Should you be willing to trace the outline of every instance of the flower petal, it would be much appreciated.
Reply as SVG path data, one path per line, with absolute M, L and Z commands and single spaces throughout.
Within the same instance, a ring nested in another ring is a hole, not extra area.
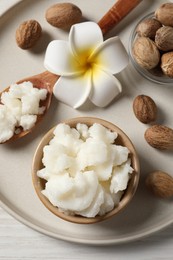
M 124 46 L 121 41 L 119 37 L 115 36 L 117 37 L 110 38 L 102 43 L 94 52 L 90 59 L 92 61 L 102 68 L 104 70 L 109 72 L 110 73 L 114 74 L 118 73 L 125 68 L 128 64 L 128 59 L 129 61 L 128 55 Z
M 85 102 L 88 97 L 90 93 L 91 87 L 91 72 L 86 72 L 88 73 L 78 75 L 76 76 L 65 77 L 61 76 L 55 84 L 54 87 L 53 92 L 56 98 L 62 102 L 74 108 L 78 108 L 79 107 Z
M 68 42 L 61 40 L 55 40 L 51 42 L 50 43 L 47 48 L 45 56 L 44 65 L 46 69 L 55 74 L 60 75 L 73 75 L 79 73 L 80 69 L 79 64 L 76 60 L 71 52 Z
M 92 22 L 85 22 L 83 23 L 76 24 L 72 26 L 69 35 L 69 40 L 72 51 L 76 57 L 77 56 L 83 55 L 85 54 L 87 58 L 92 53 L 99 43 L 99 46 L 103 41 L 103 37 L 102 32 L 100 28 L 96 23 Z
M 104 107 L 110 103 L 122 90 L 121 83 L 118 81 L 119 80 L 112 75 L 106 72 L 97 68 L 98 70 L 97 72 L 93 74 L 92 83 L 92 89 L 90 93 L 90 99 L 95 105 L 100 107 Z

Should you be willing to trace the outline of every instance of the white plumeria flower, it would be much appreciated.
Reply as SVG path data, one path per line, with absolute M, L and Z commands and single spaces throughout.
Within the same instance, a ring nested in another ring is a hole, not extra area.
M 51 72 L 60 76 L 60 77 L 54 86 L 53 92 L 56 98 L 62 102 L 76 108 L 80 107 L 86 100 L 88 97 L 96 106 L 103 107 L 107 105 L 121 92 L 122 88 L 120 82 L 112 75 L 118 73 L 126 67 L 128 63 L 128 55 L 123 45 L 118 37 L 113 37 L 103 42 L 103 36 L 100 28 L 95 22 L 84 22 L 72 26 L 69 35 L 69 42 L 62 40 L 55 40 L 50 43 L 47 48 L 44 63 L 46 69 Z

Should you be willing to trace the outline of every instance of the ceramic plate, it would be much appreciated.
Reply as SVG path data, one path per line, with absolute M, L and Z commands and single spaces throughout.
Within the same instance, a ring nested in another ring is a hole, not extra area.
M 151 96 L 155 101 L 158 107 L 158 118 L 157 123 L 164 124 L 173 127 L 172 101 L 173 95 L 173 87 L 168 87 L 152 83 L 143 78 L 135 71 L 130 63 L 127 68 L 117 76 L 122 83 L 123 87 L 123 92 L 119 99 L 115 100 L 106 108 L 102 109 L 88 103 L 79 110 L 75 110 L 53 99 L 50 109 L 44 119 L 33 133 L 22 139 L 9 144 L 0 145 L 0 186 L 1 206 L 5 209 L 13 216 L 25 224 L 47 235 L 63 240 L 81 243 L 102 245 L 126 242 L 141 238 L 165 227 L 173 222 L 173 204 L 171 200 L 161 200 L 152 196 L 146 188 L 144 182 L 147 174 L 152 171 L 159 169 L 167 172 L 173 175 L 172 166 L 172 161 L 173 153 L 160 151 L 150 147 L 144 140 L 144 132 L 148 126 L 141 123 L 135 118 L 132 108 L 132 103 L 135 96 L 139 94 L 145 94 Z M 44 207 L 38 198 L 33 188 L 31 177 L 31 166 L 34 152 L 40 140 L 47 131 L 62 120 L 77 116 L 92 116 L 99 117 L 112 122 L 124 130 L 134 143 L 139 154 L 141 166 L 141 175 L 139 187 L 135 196 L 129 206 L 117 216 L 109 220 L 99 224 L 89 225 L 80 225 L 69 223 L 57 218 Z M 24 0 L 13 6 L 0 17 L 0 55 L 1 59 L 0 74 L 0 90 L 20 79 L 36 74 L 44 71 L 43 62 L 45 50 L 48 43 L 54 39 L 67 39 L 68 34 L 51 26 L 46 22 L 44 17 L 46 9 L 51 5 L 58 2 L 58 0 Z M 39 43 L 32 50 L 26 51 L 22 50 L 16 45 L 15 38 L 15 30 L 21 22 L 28 19 L 35 19 L 39 21 L 43 28 L 43 36 Z M 113 30 L 107 36 L 119 35 L 127 49 L 129 36 L 133 27 L 141 17 L 154 10 L 162 1 L 153 1 L 145 0 L 127 17 Z M 101 1 L 99 0 L 75 0 L 71 2 L 79 6 L 83 12 L 84 18 L 97 22 L 114 3 L 114 0 Z

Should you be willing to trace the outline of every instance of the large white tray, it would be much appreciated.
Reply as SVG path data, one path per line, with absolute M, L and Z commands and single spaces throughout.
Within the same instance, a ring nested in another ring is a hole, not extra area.
M 45 118 L 35 131 L 31 134 L 22 139 L 10 144 L 0 145 L 0 188 L 1 206 L 5 209 L 13 216 L 25 224 L 38 231 L 56 238 L 74 242 L 90 244 L 113 244 L 131 241 L 153 233 L 173 223 L 173 205 L 172 200 L 164 201 L 153 197 L 147 190 L 144 183 L 146 175 L 151 171 L 158 169 L 166 171 L 173 175 L 172 152 L 161 152 L 150 147 L 145 141 L 143 135 L 147 125 L 144 125 L 135 118 L 132 108 L 132 102 L 135 96 L 139 94 L 146 94 L 150 96 L 154 99 L 158 106 L 159 111 L 158 122 L 173 127 L 172 101 L 173 97 L 173 86 L 169 87 L 154 84 L 144 79 L 130 66 L 118 76 L 123 85 L 123 92 L 120 98 L 112 103 L 109 107 L 102 109 L 93 106 L 92 104 L 88 103 L 80 110 L 75 110 L 67 106 L 59 103 L 53 98 L 51 107 Z M 37 197 L 32 185 L 31 174 L 31 165 L 34 152 L 42 136 L 53 126 L 62 120 L 73 117 L 86 115 L 100 117 L 116 124 L 126 132 L 134 143 L 140 156 L 141 168 L 141 177 L 139 187 L 134 198 L 128 207 L 118 215 L 110 220 L 98 224 L 90 225 L 78 225 L 69 223 L 59 219 L 48 211 L 42 204 Z M 45 20 L 44 15 L 47 8 L 52 4 L 58 2 L 57 0 L 26 0 L 21 1 L 3 14 L 0 18 L 0 90 L 12 83 L 27 76 L 33 75 L 44 71 L 43 62 L 45 49 L 49 41 L 53 39 L 67 39 L 68 34 L 50 26 Z M 45 33 L 38 45 L 32 50 L 28 51 L 24 51 L 17 47 L 15 41 L 15 31 L 18 25 L 26 19 L 37 19 L 41 24 Z M 109 34 L 107 36 L 119 35 L 127 48 L 130 33 L 137 20 L 142 16 L 154 10 L 162 1 L 153 1 L 145 0 Z M 92 20 L 97 22 L 110 7 L 114 4 L 113 0 L 102 1 L 98 0 L 75 0 L 70 1 L 78 5 L 82 10 L 85 18 Z

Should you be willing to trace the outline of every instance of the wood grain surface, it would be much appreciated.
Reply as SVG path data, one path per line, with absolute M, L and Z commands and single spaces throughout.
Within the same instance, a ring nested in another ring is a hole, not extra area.
M 173 225 L 165 229 L 150 236 L 131 243 L 119 245 L 100 247 L 94 246 L 80 245 L 58 240 L 48 237 L 29 228 L 17 221 L 2 209 L 0 209 L 0 260 L 39 260 L 80 260 L 78 259 L 87 260 L 103 260 L 107 259 L 112 260 L 120 259 L 129 260 L 157 260 L 172 260 L 173 252 Z

